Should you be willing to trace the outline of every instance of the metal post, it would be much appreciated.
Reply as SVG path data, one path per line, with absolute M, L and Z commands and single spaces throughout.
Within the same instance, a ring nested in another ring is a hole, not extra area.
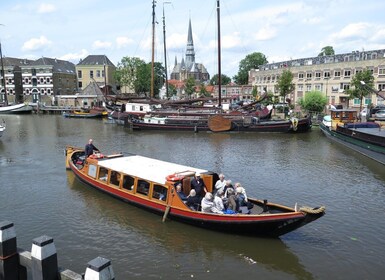
M 85 280 L 111 280 L 115 279 L 114 273 L 112 268 L 111 261 L 105 258 L 101 257 L 97 257 L 89 262 L 85 274 Z
M 19 275 L 18 270 L 19 264 L 17 251 L 17 247 L 16 234 L 14 228 L 14 224 L 8 221 L 0 222 L 0 279 L 9 280 L 15 280 L 19 279 Z
M 33 239 L 32 250 L 31 248 L 32 268 L 32 276 L 34 280 L 54 280 L 58 279 L 58 265 L 56 249 L 52 238 L 44 235 L 43 236 Z

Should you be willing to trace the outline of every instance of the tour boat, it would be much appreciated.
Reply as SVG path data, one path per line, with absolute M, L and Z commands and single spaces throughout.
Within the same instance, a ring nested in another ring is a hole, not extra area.
M 352 109 L 333 109 L 330 116 L 325 116 L 323 120 L 320 124 L 320 129 L 328 138 L 372 159 L 380 163 L 385 165 L 385 131 L 381 126 L 381 122 L 357 122 L 357 112 Z
M 238 212 L 231 214 L 224 212 L 219 214 L 202 212 L 188 207 L 176 191 L 176 185 L 181 182 L 183 191 L 187 196 L 191 189 L 191 181 L 198 172 L 205 183 L 208 192 L 212 192 L 215 184 L 218 179 L 218 174 L 207 170 L 168 162 L 133 154 L 126 155 L 120 154 L 105 155 L 96 154 L 86 158 L 84 149 L 71 146 L 67 146 L 65 151 L 66 157 L 66 168 L 71 170 L 79 180 L 88 185 L 124 201 L 163 216 L 162 221 L 169 219 L 204 228 L 229 233 L 244 235 L 277 237 L 297 229 L 325 215 L 325 207 L 312 208 L 305 206 L 301 207 L 295 206 L 291 207 L 253 198 L 248 198 L 249 207 L 240 207 Z

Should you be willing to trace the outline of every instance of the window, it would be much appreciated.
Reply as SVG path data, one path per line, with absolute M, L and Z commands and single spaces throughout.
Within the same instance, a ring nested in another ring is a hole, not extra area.
M 312 86 L 313 85 L 309 84 L 307 85 L 306 86 L 306 91 L 309 92 L 312 90 Z
M 321 78 L 321 72 L 317 72 L 316 71 L 315 76 L 317 79 Z
M 302 84 L 298 84 L 298 91 L 303 91 L 303 85 Z
M 303 73 L 299 73 L 298 75 L 298 79 L 303 79 L 304 78 L 304 74 Z
M 100 70 L 96 70 L 96 77 L 99 78 L 100 78 L 101 74 L 100 76 Z
M 351 70 L 345 70 L 344 73 L 344 77 L 350 77 L 351 75 Z
M 115 185 L 113 186 L 119 187 L 120 183 L 121 175 L 119 172 L 115 171 L 111 171 L 110 180 L 110 184 Z
M 94 75 L 93 70 L 90 70 L 90 78 L 93 78 Z
M 37 69 L 33 68 L 31 70 L 33 76 L 36 76 L 36 70 Z
M 307 73 L 306 76 L 307 79 L 311 79 L 312 77 L 312 73 Z
M 102 70 L 102 77 L 105 77 L 105 72 L 106 71 Z
M 123 183 L 122 185 L 123 189 L 132 191 L 134 189 L 135 179 L 136 178 L 126 175 L 124 175 L 123 178 Z
M 82 71 L 80 70 L 78 70 L 78 78 L 80 78 L 81 80 L 82 76 Z
M 161 185 L 154 185 L 153 189 L 153 193 L 152 197 L 156 199 L 163 200 L 161 201 L 166 201 L 167 197 L 167 188 Z
M 330 72 L 329 71 L 325 71 L 324 74 L 324 78 L 330 78 Z
M 380 91 L 384 91 L 385 89 L 385 84 L 378 84 L 378 90 Z
M 149 188 L 150 186 L 149 182 L 142 180 L 138 180 L 137 188 L 136 192 L 147 196 L 149 192 Z
M 372 102 L 371 98 L 365 98 L 365 105 L 370 105 Z
M 80 80 L 78 83 L 78 87 L 81 88 L 82 88 L 82 82 Z
M 51 82 L 49 77 L 47 77 L 46 80 L 47 83 L 50 83 Z
M 341 76 L 341 72 L 339 71 L 335 71 L 334 73 L 334 77 L 340 77 Z
M 104 168 L 105 167 L 100 167 L 99 170 L 99 174 L 98 179 L 102 181 L 107 181 L 108 173 L 108 169 Z
M 36 78 L 32 78 L 32 86 L 37 86 L 37 79 Z
M 381 75 L 385 75 L 385 68 L 379 68 L 378 70 L 378 74 Z

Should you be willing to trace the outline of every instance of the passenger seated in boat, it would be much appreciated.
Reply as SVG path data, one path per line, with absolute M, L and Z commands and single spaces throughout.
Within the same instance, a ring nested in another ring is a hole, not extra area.
M 235 186 L 236 195 L 238 204 L 240 206 L 247 206 L 247 203 L 248 201 L 245 189 L 242 187 L 240 183 L 236 183 Z
M 176 186 L 176 191 L 179 196 L 182 200 L 183 201 L 187 201 L 187 197 L 182 190 L 182 184 L 180 183 L 179 182 Z
M 224 189 L 224 194 L 227 199 L 228 197 L 228 189 L 233 189 L 231 190 L 235 191 L 234 186 L 233 188 L 232 181 L 230 180 L 226 180 L 226 183 Z
M 221 210 L 217 209 L 214 203 L 214 197 L 212 193 L 208 192 L 207 192 L 201 202 L 201 211 L 207 213 L 212 213 L 223 214 L 223 212 Z
M 226 210 L 232 210 L 232 211 L 236 212 L 238 211 L 237 208 L 238 208 L 237 203 L 237 199 L 234 190 L 231 188 L 230 187 L 227 191 L 227 201 L 226 199 L 227 206 Z
M 190 209 L 194 210 L 198 210 L 200 208 L 200 204 L 201 200 L 196 194 L 196 191 L 193 189 L 192 188 L 187 198 L 186 204 Z
M 219 174 L 219 179 L 215 184 L 214 195 L 220 190 L 224 190 L 225 185 L 226 186 L 225 175 L 223 174 Z
M 100 152 L 99 149 L 96 148 L 93 144 L 93 139 L 89 139 L 88 144 L 86 144 L 85 149 L 86 158 L 93 154 L 95 152 L 93 151 Z
M 214 202 L 215 206 L 218 210 L 223 211 L 225 210 L 224 202 L 223 201 L 224 195 L 224 191 L 220 189 L 221 190 L 218 190 L 214 197 Z

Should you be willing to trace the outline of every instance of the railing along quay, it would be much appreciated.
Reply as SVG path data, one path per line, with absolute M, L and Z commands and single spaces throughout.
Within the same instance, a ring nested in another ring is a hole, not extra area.
M 56 249 L 52 238 L 45 235 L 33 239 L 32 244 L 31 252 L 25 250 L 17 247 L 16 233 L 13 222 L 3 221 L 0 224 L 0 280 L 59 280 L 82 280 L 80 279 L 91 280 L 97 279 L 104 280 L 111 280 L 115 279 L 114 273 L 112 268 L 111 261 L 102 257 L 98 257 L 88 262 L 87 267 L 84 274 L 79 274 L 67 269 L 60 268 L 58 265 Z
M 74 110 L 79 110 L 82 108 L 78 107 L 59 106 L 33 106 L 33 111 L 34 113 L 53 114 L 61 114 L 64 112 L 66 112 Z

